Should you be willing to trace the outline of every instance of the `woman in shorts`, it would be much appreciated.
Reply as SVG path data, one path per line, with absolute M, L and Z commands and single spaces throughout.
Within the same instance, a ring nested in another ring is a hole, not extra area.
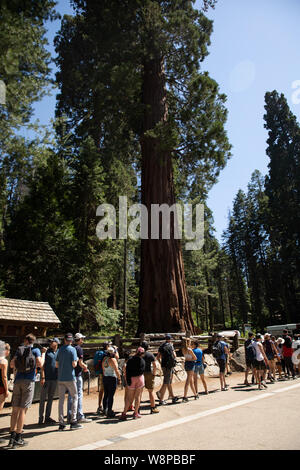
M 124 410 L 120 418 L 122 420 L 127 420 L 126 412 L 130 409 L 131 404 L 135 401 L 134 414 L 134 419 L 141 418 L 141 416 L 139 412 L 141 397 L 145 382 L 144 381 L 145 361 L 143 358 L 145 351 L 143 347 L 138 347 L 135 355 L 129 358 L 127 362 L 126 368 L 127 394 Z
M 189 387 L 191 387 L 195 400 L 199 398 L 194 385 L 194 376 L 195 362 L 197 358 L 193 351 L 191 347 L 191 340 L 188 338 L 184 338 L 182 341 L 182 352 L 184 356 L 185 360 L 185 369 L 187 376 L 184 388 L 184 393 L 183 402 L 188 402 L 187 394 Z
M 197 358 L 195 363 L 194 374 L 194 385 L 196 393 L 197 395 L 198 393 L 198 377 L 199 375 L 205 391 L 205 395 L 209 393 L 207 387 L 204 374 L 205 370 L 205 368 L 203 360 L 204 356 L 203 352 L 201 348 L 199 348 L 199 343 L 195 340 L 192 344 L 193 348 L 193 351 Z
M 6 343 L 0 342 L 2 343 L 1 347 L 0 356 L 0 412 L 3 408 L 5 403 L 5 401 L 9 394 L 8 391 L 8 385 L 7 376 L 8 362 L 6 358 L 9 356 L 10 352 L 10 345 Z
M 120 382 L 121 377 L 119 372 L 117 359 L 115 357 L 115 351 L 113 347 L 108 347 L 107 351 L 107 355 L 102 359 L 103 377 L 104 394 L 103 401 L 103 406 L 104 414 L 109 418 L 116 416 L 112 409 L 113 406 L 114 396 L 117 387 L 117 383 Z

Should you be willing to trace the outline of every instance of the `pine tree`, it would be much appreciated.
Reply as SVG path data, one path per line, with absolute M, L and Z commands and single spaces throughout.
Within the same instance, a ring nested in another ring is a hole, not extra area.
M 280 268 L 277 272 L 280 276 L 280 280 L 283 305 L 282 318 L 287 322 L 297 321 L 299 317 L 299 302 L 300 286 L 299 282 L 300 264 L 300 147 L 300 127 L 290 110 L 283 94 L 279 95 L 275 90 L 265 96 L 266 106 L 265 104 L 266 113 L 264 117 L 265 127 L 269 132 L 267 154 L 270 159 L 269 166 L 269 174 L 266 179 L 266 192 L 269 202 L 267 227 L 270 235 L 270 241 L 273 255 L 276 259 L 275 264 L 279 264 Z

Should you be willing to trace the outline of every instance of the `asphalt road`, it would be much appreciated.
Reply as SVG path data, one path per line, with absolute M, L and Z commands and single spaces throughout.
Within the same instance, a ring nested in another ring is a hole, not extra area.
M 147 391 L 143 393 L 142 418 L 137 420 L 129 419 L 125 422 L 120 422 L 116 419 L 97 418 L 94 413 L 97 407 L 96 393 L 85 397 L 84 402 L 86 414 L 95 420 L 91 423 L 85 424 L 82 430 L 58 432 L 56 426 L 40 426 L 36 424 L 38 416 L 38 404 L 33 405 L 28 412 L 26 419 L 27 424 L 24 430 L 24 439 L 28 440 L 28 446 L 18 452 L 28 449 L 58 449 L 104 450 L 108 451 L 123 450 L 215 450 L 219 449 L 242 450 L 247 449 L 300 450 L 300 412 L 299 407 L 300 379 L 270 384 L 266 390 L 260 391 L 256 387 L 246 387 L 242 385 L 244 375 L 235 373 L 229 378 L 230 389 L 226 392 L 220 392 L 218 379 L 208 379 L 210 394 L 200 396 L 199 400 L 190 399 L 189 403 L 161 406 L 159 415 L 150 415 Z M 10 408 L 6 408 L 0 418 L 0 427 L 3 437 L 7 436 Z M 123 393 L 119 390 L 116 397 L 114 409 L 121 412 L 123 400 Z M 182 394 L 183 384 L 179 384 L 174 387 L 178 397 Z M 53 417 L 57 412 L 57 400 L 53 406 Z

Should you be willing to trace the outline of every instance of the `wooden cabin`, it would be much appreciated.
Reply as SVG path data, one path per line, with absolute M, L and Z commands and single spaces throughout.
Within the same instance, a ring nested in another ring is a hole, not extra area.
M 1 339 L 11 344 L 20 342 L 28 333 L 32 333 L 37 337 L 46 337 L 48 329 L 56 329 L 60 326 L 61 322 L 47 302 L 41 302 L 22 300 L 18 299 L 0 298 L 0 339 Z

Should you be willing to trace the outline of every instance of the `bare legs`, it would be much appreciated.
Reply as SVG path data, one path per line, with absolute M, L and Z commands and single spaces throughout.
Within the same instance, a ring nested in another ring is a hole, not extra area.
M 196 393 L 197 395 L 198 393 L 198 374 L 196 373 L 194 373 L 193 378 L 194 386 Z M 200 376 L 202 384 L 204 388 L 206 395 L 208 392 L 207 385 L 206 383 L 204 374 L 201 374 Z
M 187 396 L 189 386 L 190 386 L 195 397 L 197 394 L 194 382 L 194 372 L 193 370 L 191 371 L 187 371 L 187 376 L 184 388 L 184 398 L 188 397 Z

